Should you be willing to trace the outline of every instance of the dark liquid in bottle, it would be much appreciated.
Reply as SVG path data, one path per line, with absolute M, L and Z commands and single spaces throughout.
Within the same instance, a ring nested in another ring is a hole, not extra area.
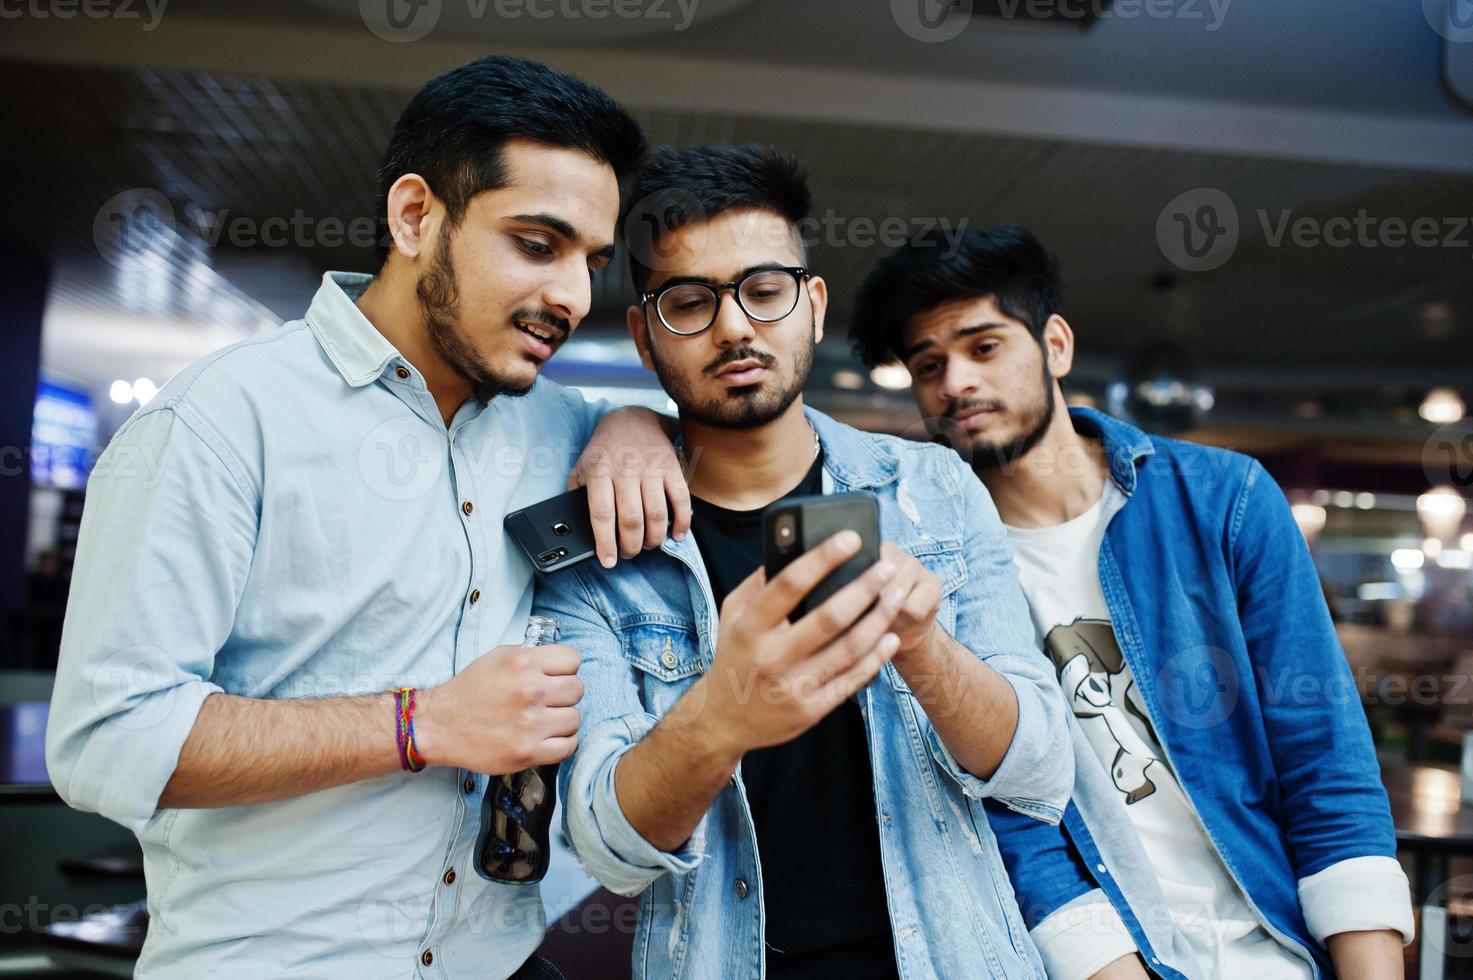
M 482 842 L 478 851 L 481 870 L 489 878 L 505 882 L 526 883 L 541 881 L 548 869 L 550 845 L 550 825 L 554 810 L 558 765 L 551 764 L 491 778 L 481 813 Z
M 550 856 L 550 826 L 555 807 L 558 765 L 554 763 L 490 778 L 482 807 L 476 854 L 478 869 L 483 877 L 507 883 L 530 883 L 540 881 L 547 873 Z M 523 646 L 532 647 L 557 642 L 559 625 L 552 617 L 534 616 L 529 621 Z

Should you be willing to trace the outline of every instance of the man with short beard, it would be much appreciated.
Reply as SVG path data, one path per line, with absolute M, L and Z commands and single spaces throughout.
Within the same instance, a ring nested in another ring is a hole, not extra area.
M 587 868 L 618 894 L 644 893 L 635 944 L 636 977 L 711 978 L 1042 977 L 980 802 L 991 797 L 1036 821 L 1058 821 L 1061 790 L 1073 781 L 1062 702 L 1044 666 L 1031 650 L 1031 631 L 1000 523 L 985 491 L 948 451 L 857 431 L 804 406 L 802 394 L 824 326 L 827 285 L 809 269 L 797 229 L 808 213 L 809 193 L 797 161 L 761 147 L 697 147 L 657 152 L 636 174 L 626 229 L 640 301 L 627 312 L 630 336 L 678 408 L 694 508 L 692 534 L 608 572 L 577 565 L 540 582 L 535 609 L 557 617 L 582 654 L 586 693 L 578 748 L 561 776 L 567 833 Z M 765 581 L 761 529 L 764 507 L 793 496 L 852 491 L 875 494 L 880 509 L 881 561 L 795 623 L 788 616 L 814 585 L 860 547 L 853 531 L 837 534 Z
M 303 318 L 210 355 L 175 377 L 122 427 L 97 465 L 88 494 L 48 731 L 47 768 L 64 800 L 133 828 L 143 845 L 150 921 L 139 977 L 546 976 L 532 955 L 545 931 L 538 889 L 483 881 L 472 853 L 486 777 L 563 759 L 575 745 L 581 689 L 573 647 L 520 648 L 532 600 L 532 566 L 502 532 L 503 514 L 565 490 L 574 461 L 598 426 L 574 481 L 586 481 L 603 559 L 634 555 L 688 525 L 688 503 L 670 443 L 658 418 L 642 410 L 607 413 L 538 374 L 590 309 L 591 279 L 612 256 L 621 180 L 644 149 L 638 124 L 598 89 L 532 62 L 500 57 L 480 59 L 436 78 L 412 99 L 395 126 L 380 174 L 380 212 L 390 236 L 377 276 L 329 272 Z M 629 465 L 610 476 L 609 454 L 628 448 Z
M 1073 850 L 1060 845 L 1058 831 L 993 811 L 1017 888 L 1052 977 L 1078 977 L 1113 957 L 1141 953 L 1157 971 L 1166 963 L 1192 978 L 1276 980 L 1327 975 L 1386 978 L 1402 976 L 1401 945 L 1413 932 L 1407 881 L 1395 858 L 1395 837 L 1370 734 L 1309 553 L 1283 495 L 1259 463 L 1240 454 L 1153 436 L 1092 409 L 1066 410 L 1060 382 L 1071 369 L 1075 337 L 1060 313 L 1057 265 L 1033 236 L 1018 227 L 966 231 L 958 242 L 922 236 L 883 260 L 861 287 L 851 336 L 869 366 L 899 360 L 911 372 L 913 396 L 934 434 L 967 458 L 1006 522 L 1038 637 L 1077 720 L 1076 791 L 1064 823 Z M 1169 920 L 1152 915 L 1164 898 Z

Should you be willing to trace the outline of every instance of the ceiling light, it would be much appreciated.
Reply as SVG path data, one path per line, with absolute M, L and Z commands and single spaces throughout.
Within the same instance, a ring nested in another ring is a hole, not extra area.
M 892 390 L 901 390 L 911 386 L 911 377 L 908 371 L 903 365 L 896 363 L 879 365 L 872 369 L 870 373 L 871 380 L 880 387 Z

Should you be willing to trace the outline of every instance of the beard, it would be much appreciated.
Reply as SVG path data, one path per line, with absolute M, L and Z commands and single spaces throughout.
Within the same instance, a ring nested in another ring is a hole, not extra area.
M 808 340 L 795 359 L 791 376 L 785 385 L 781 379 L 727 390 L 716 397 L 702 401 L 695 393 L 695 383 L 677 368 L 662 361 L 651 344 L 650 353 L 655 372 L 668 396 L 676 405 L 682 417 L 713 428 L 738 430 L 760 427 L 778 418 L 790 408 L 800 394 L 811 372 L 815 357 L 816 343 L 809 332 Z M 727 351 L 702 369 L 702 375 L 708 375 L 728 364 L 747 359 L 757 360 L 771 370 L 779 362 L 772 354 L 747 346 Z
M 460 297 L 457 277 L 449 251 L 450 235 L 441 236 L 430 266 L 416 283 L 416 296 L 426 325 L 427 337 L 434 352 L 472 387 L 472 396 L 479 401 L 488 402 L 499 395 L 517 397 L 527 394 L 535 381 L 528 383 L 506 377 L 482 361 L 461 325 L 459 313 Z
M 1053 379 L 1045 363 L 1042 372 L 1036 398 L 1030 399 L 1018 409 L 1018 428 L 1009 439 L 991 440 L 978 436 L 955 447 L 976 473 L 980 473 L 1015 464 L 1028 454 L 1043 439 L 1054 419 Z M 971 401 L 956 405 L 955 413 L 978 406 L 999 412 L 1007 408 L 1001 402 L 991 401 L 983 402 Z M 968 438 L 963 432 L 960 439 L 944 436 L 938 440 L 950 445 Z

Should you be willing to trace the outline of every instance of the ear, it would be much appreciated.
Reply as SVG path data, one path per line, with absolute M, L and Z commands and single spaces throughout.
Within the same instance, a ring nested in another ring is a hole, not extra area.
M 423 178 L 417 174 L 410 173 L 400 176 L 391 187 L 387 196 L 386 217 L 394 248 L 399 254 L 412 261 L 424 251 L 437 223 L 434 195 Z
M 1074 336 L 1068 323 L 1060 316 L 1055 314 L 1046 322 L 1041 338 L 1047 367 L 1051 376 L 1056 379 L 1062 379 L 1071 372 L 1074 353 Z
M 815 343 L 822 341 L 828 298 L 826 282 L 819 276 L 811 276 L 807 281 L 807 287 L 814 314 L 815 336 Z
M 632 305 L 626 310 L 626 322 L 627 328 L 639 354 L 641 362 L 645 369 L 653 372 L 654 368 L 649 349 L 651 341 L 647 319 L 642 306 Z

